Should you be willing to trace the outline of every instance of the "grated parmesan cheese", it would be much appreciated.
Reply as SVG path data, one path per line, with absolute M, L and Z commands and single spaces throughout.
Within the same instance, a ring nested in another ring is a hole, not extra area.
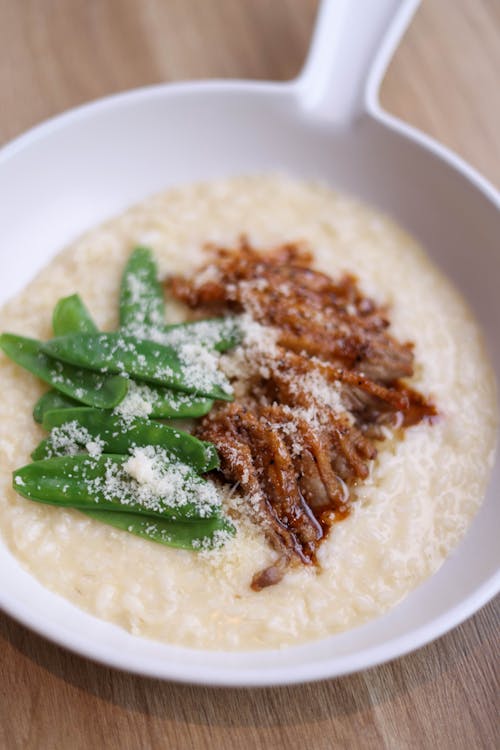
M 222 357 L 221 366 L 226 375 L 232 379 L 235 396 L 242 397 L 249 393 L 252 378 L 258 375 L 265 379 L 271 378 L 273 362 L 279 360 L 278 347 L 279 330 L 271 326 L 264 326 L 254 319 L 249 312 L 238 317 L 242 338 L 240 345 Z M 312 402 L 308 408 L 300 407 L 285 407 L 291 416 L 303 420 L 313 428 L 317 429 L 328 418 L 324 411 L 326 407 L 333 409 L 335 413 L 353 423 L 355 419 L 342 401 L 341 384 L 338 382 L 331 382 L 318 371 L 304 373 L 298 382 L 292 374 L 280 371 L 281 377 L 287 381 L 292 394 L 307 393 Z M 280 424 L 279 429 L 296 438 L 295 451 L 297 455 L 302 449 L 296 426 L 291 422 L 287 424 Z
M 126 421 L 131 421 L 136 417 L 140 417 L 147 418 L 153 410 L 154 403 L 158 396 L 150 387 L 145 384 L 136 382 L 131 380 L 128 385 L 128 390 L 124 399 L 117 405 L 113 411 L 114 414 L 119 415 Z
M 147 319 L 153 320 L 153 325 L 159 327 L 165 324 L 163 316 L 159 311 L 154 301 L 151 300 L 149 293 L 149 273 L 147 269 L 141 267 L 127 276 L 127 289 L 130 294 L 130 303 L 137 306 L 136 316 L 137 320 L 133 325 L 127 326 L 127 333 L 134 335 L 138 335 L 136 331 L 141 330 L 144 326 Z
M 102 454 L 104 443 L 99 437 L 93 437 L 86 428 L 81 425 L 75 420 L 74 420 L 57 427 L 53 427 L 47 440 L 47 457 L 74 455 L 80 453 L 84 447 L 92 457 L 97 457 Z
M 131 456 L 123 465 L 123 470 L 133 479 L 132 490 L 127 491 L 127 498 L 131 494 L 135 501 L 147 508 L 158 509 L 158 499 L 161 499 L 161 504 L 174 508 L 179 508 L 192 504 L 201 518 L 211 516 L 214 507 L 221 507 L 221 498 L 213 481 L 201 479 L 190 467 L 173 459 L 166 450 L 155 446 L 135 447 L 131 452 Z M 123 478 L 119 472 L 110 471 L 104 491 L 116 496 L 123 492 Z M 127 489 L 131 483 L 126 483 Z

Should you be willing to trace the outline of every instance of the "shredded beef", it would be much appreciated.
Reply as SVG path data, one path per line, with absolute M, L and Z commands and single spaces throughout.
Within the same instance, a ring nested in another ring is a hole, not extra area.
M 221 458 L 220 472 L 227 481 L 237 484 L 252 517 L 262 524 L 278 558 L 272 565 L 254 575 L 251 586 L 256 591 L 279 582 L 290 565 L 317 565 L 316 552 L 332 524 L 348 515 L 351 503 L 351 488 L 368 477 L 371 463 L 377 455 L 376 443 L 383 439 L 388 426 L 401 435 L 402 429 L 437 415 L 436 407 L 421 394 L 404 384 L 401 379 L 413 375 L 414 352 L 411 342 L 401 343 L 389 334 L 388 310 L 362 294 L 354 276 L 345 274 L 336 281 L 312 268 L 312 255 L 298 244 L 286 244 L 266 253 L 258 252 L 243 239 L 238 249 L 212 248 L 213 261 L 190 278 L 174 277 L 168 283 L 174 296 L 201 314 L 242 313 L 275 333 L 275 346 L 253 350 L 247 372 L 241 374 L 246 383 L 246 395 L 233 403 L 218 406 L 197 425 L 196 435 L 215 444 Z

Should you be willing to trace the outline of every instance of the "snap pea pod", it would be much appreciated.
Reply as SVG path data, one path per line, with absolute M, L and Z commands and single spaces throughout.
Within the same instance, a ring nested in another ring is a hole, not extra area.
M 128 373 L 131 377 L 173 389 L 195 394 L 228 401 L 232 400 L 231 389 L 228 382 L 220 372 L 207 372 L 204 363 L 183 361 L 178 353 L 173 347 L 117 332 L 118 333 L 76 334 L 58 337 L 41 345 L 43 353 L 70 364 L 101 372 L 120 373 Z
M 60 299 L 54 309 L 52 322 L 55 336 L 60 336 L 72 333 L 97 333 L 98 329 L 91 317 L 86 307 L 78 294 L 74 294 Z
M 79 402 L 74 399 L 67 397 L 60 393 L 54 390 L 49 390 L 40 397 L 33 409 L 33 417 L 36 422 L 41 424 L 43 420 L 45 413 L 54 409 L 62 409 L 75 407 L 79 407 Z
M 128 385 L 127 379 L 121 376 L 106 376 L 80 369 L 53 359 L 44 352 L 42 342 L 13 334 L 3 333 L 0 337 L 0 347 L 9 358 L 63 394 L 87 405 L 102 408 L 113 408 L 121 402 L 127 393 Z
M 46 413 L 43 420 L 43 427 L 48 430 L 55 428 L 62 428 L 69 423 L 75 423 L 84 429 L 79 440 L 77 435 L 75 442 L 84 446 L 89 439 L 98 440 L 104 453 L 127 454 L 131 448 L 139 446 L 157 446 L 163 448 L 172 456 L 202 473 L 218 467 L 219 461 L 216 447 L 211 443 L 202 441 L 188 433 L 155 421 L 141 418 L 126 420 L 103 410 L 82 407 L 70 409 L 53 410 Z M 59 439 L 52 441 L 50 437 L 32 453 L 32 459 L 37 460 L 57 455 L 64 455 L 66 451 L 58 453 Z
M 150 517 L 164 517 L 173 520 L 187 521 L 219 517 L 221 508 L 220 500 L 214 485 L 196 474 L 191 468 L 179 463 L 165 464 L 161 494 L 154 492 L 149 485 L 140 484 L 128 474 L 123 465 L 131 457 L 108 454 L 93 458 L 85 454 L 53 458 L 33 462 L 13 472 L 13 488 L 24 497 L 45 504 L 91 510 L 128 511 Z
M 192 395 L 178 392 L 152 385 L 148 386 L 135 384 L 133 381 L 129 381 L 129 392 L 134 388 L 147 389 L 143 396 L 151 406 L 150 418 L 180 419 L 185 418 L 198 418 L 208 413 L 213 406 L 213 400 L 202 398 L 198 399 Z M 33 410 L 33 416 L 36 422 L 42 423 L 44 415 L 49 411 L 77 407 L 81 404 L 74 399 L 68 397 L 51 389 L 40 397 Z M 126 403 L 126 398 L 120 403 L 119 408 Z
M 148 326 L 157 327 L 164 325 L 165 317 L 165 310 L 163 290 L 159 282 L 156 264 L 151 249 L 144 247 L 136 247 L 130 256 L 123 273 L 120 292 L 119 309 L 120 326 L 134 333 Z
M 152 409 L 149 415 L 152 418 L 198 418 L 208 413 L 213 408 L 213 399 L 199 398 L 193 395 L 171 390 L 150 384 L 147 388 L 149 392 L 148 399 L 151 404 Z
M 55 457 L 82 454 L 87 454 L 87 452 L 84 445 L 71 444 L 71 449 L 69 446 L 65 447 L 55 443 L 53 436 L 49 436 L 49 437 L 42 439 L 31 453 L 30 456 L 33 461 L 39 461 Z
M 119 513 L 99 510 L 81 511 L 93 519 L 138 536 L 167 546 L 195 551 L 211 549 L 221 546 L 229 537 L 234 535 L 235 529 L 229 519 L 222 517 L 216 517 L 212 519 L 186 522 L 147 518 L 135 513 L 123 512 Z
M 226 351 L 234 347 L 242 341 L 242 334 L 237 317 L 232 316 L 212 318 L 167 325 L 162 330 L 161 343 L 173 346 L 194 341 L 220 352 Z

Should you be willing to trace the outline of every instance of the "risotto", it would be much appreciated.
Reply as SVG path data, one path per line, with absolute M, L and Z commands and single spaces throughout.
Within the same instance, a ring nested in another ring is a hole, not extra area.
M 198 552 L 167 548 L 106 526 L 75 511 L 37 504 L 19 497 L 11 487 L 11 471 L 28 462 L 30 453 L 44 435 L 32 418 L 32 405 L 46 388 L 34 377 L 0 355 L 0 381 L 3 395 L 0 405 L 0 530 L 11 551 L 40 582 L 85 610 L 141 636 L 194 648 L 235 650 L 277 648 L 321 638 L 358 625 L 386 611 L 434 572 L 460 540 L 481 502 L 493 458 L 495 435 L 495 383 L 477 326 L 463 300 L 408 236 L 384 217 L 322 186 L 274 176 L 238 178 L 182 187 L 151 198 L 87 234 L 57 256 L 20 294 L 6 304 L 0 314 L 0 329 L 42 339 L 51 338 L 51 312 L 58 298 L 78 291 L 101 329 L 116 330 L 120 275 L 131 249 L 138 244 L 153 248 L 162 276 L 187 272 L 206 261 L 206 243 L 232 246 L 243 233 L 257 250 L 286 242 L 305 242 L 314 255 L 314 268 L 335 277 L 347 272 L 355 275 L 363 292 L 389 308 L 392 335 L 415 343 L 415 372 L 409 384 L 429 396 L 438 407 L 441 418 L 431 425 L 424 421 L 408 429 L 399 440 L 388 431 L 366 480 L 356 487 L 352 513 L 341 523 L 335 524 L 318 551 L 318 567 L 293 567 L 277 585 L 255 592 L 248 585 L 256 569 L 272 564 L 273 553 L 260 527 L 244 518 L 237 522 L 237 533 L 220 549 Z M 185 309 L 169 300 L 166 312 L 171 323 L 184 319 Z M 233 502 L 228 488 L 226 502 Z

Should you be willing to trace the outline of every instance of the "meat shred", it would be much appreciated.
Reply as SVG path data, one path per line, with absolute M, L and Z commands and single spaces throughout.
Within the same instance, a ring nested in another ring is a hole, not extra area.
M 404 428 L 437 415 L 435 406 L 400 380 L 413 374 L 413 345 L 409 342 L 401 343 L 388 333 L 388 311 L 363 294 L 352 274 L 336 280 L 312 268 L 312 254 L 298 244 L 287 244 L 263 253 L 255 250 L 243 239 L 237 249 L 213 248 L 211 262 L 189 278 L 175 277 L 168 281 L 172 295 L 201 314 L 241 314 L 258 324 L 264 341 L 266 331 L 273 332 L 272 345 L 247 347 L 245 340 L 233 356 L 242 358 L 236 380 L 245 386 L 234 403 L 218 406 L 197 426 L 196 435 L 215 444 L 221 459 L 220 471 L 226 480 L 237 485 L 252 518 L 262 525 L 278 557 L 271 566 L 254 574 L 251 586 L 255 591 L 279 582 L 291 564 L 317 565 L 316 552 L 332 524 L 349 514 L 352 487 L 366 479 L 377 453 L 376 444 L 390 427 L 399 435 Z

